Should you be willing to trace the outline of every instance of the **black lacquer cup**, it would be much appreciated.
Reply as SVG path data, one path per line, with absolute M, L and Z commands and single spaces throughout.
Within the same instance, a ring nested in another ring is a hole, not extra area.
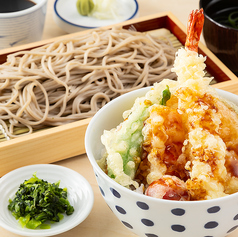
M 238 76 L 238 0 L 200 0 L 199 7 L 204 9 L 204 14 L 205 18 L 204 22 L 203 35 L 206 45 L 228 68 Z M 237 24 L 237 28 L 234 28 L 235 24 Z

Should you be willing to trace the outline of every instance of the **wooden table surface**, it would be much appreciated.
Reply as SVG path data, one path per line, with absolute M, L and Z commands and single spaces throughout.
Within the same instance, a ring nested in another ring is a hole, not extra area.
M 93 170 L 86 155 L 84 154 L 79 156 L 70 158 L 56 163 L 55 164 L 70 168 L 78 172 L 86 178 L 92 187 L 95 199 L 93 209 L 85 221 L 73 229 L 61 234 L 57 235 L 57 237 L 74 237 L 78 236 L 91 237 L 129 237 L 136 236 L 125 228 L 114 215 L 109 208 L 102 197 L 99 189 L 97 185 Z M 159 12 L 170 11 L 185 25 L 189 14 L 192 9 L 198 8 L 199 2 L 198 0 L 168 0 L 164 1 L 156 0 L 138 0 L 139 6 L 139 16 L 145 16 Z M 63 31 L 55 24 L 53 18 L 53 8 L 54 0 L 48 0 L 48 5 L 45 26 L 44 33 L 42 39 L 47 39 L 67 34 Z M 238 95 L 238 81 L 227 81 L 227 82 L 216 84 L 215 87 L 229 91 Z M 0 227 L 0 237 L 17 237 L 18 235 L 9 232 Z M 238 230 L 228 236 L 233 237 L 238 236 Z

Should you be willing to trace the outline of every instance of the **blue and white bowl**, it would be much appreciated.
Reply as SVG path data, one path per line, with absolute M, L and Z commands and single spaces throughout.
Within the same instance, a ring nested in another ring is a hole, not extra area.
M 63 30 L 68 33 L 73 33 L 84 30 L 91 29 L 111 25 L 129 20 L 134 18 L 138 16 L 139 6 L 137 0 L 118 0 L 120 5 L 119 13 L 120 13 L 119 17 L 115 19 L 98 19 L 94 17 L 80 15 L 77 10 L 76 5 L 77 0 L 56 0 L 54 4 L 54 13 L 53 17 L 57 25 Z
M 103 132 L 117 126 L 122 120 L 122 113 L 131 107 L 134 102 L 135 98 L 143 96 L 150 88 L 143 88 L 123 95 L 113 100 L 103 107 L 91 120 L 86 132 L 85 141 L 85 145 L 87 154 L 95 173 L 96 177 L 101 193 L 107 204 L 124 226 L 139 236 L 150 237 L 223 237 L 234 231 L 238 226 L 238 193 L 217 199 L 201 201 L 176 201 L 157 199 L 140 194 L 130 190 L 120 185 L 106 175 L 97 164 L 96 160 L 100 159 L 102 154 L 103 146 L 100 139 Z M 238 96 L 221 90 L 218 90 L 219 94 L 225 98 L 237 104 Z
M 27 9 L 15 12 L 5 13 L 0 13 L 0 49 L 3 49 L 12 47 L 37 41 L 41 40 L 44 27 L 46 13 L 47 7 L 47 0 L 31 0 L 37 4 Z

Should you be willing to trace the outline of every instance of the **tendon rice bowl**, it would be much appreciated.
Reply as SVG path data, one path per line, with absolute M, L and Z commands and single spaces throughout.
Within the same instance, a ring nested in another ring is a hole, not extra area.
M 167 79 L 155 84 L 145 95 L 136 99 L 131 109 L 124 111 L 122 115 L 124 120 L 113 129 L 104 131 L 101 140 L 105 147 L 105 151 L 99 164 L 106 174 L 120 184 L 125 187 L 142 191 L 145 195 L 163 199 L 187 201 L 207 200 L 226 196 L 238 192 L 238 154 L 237 150 L 238 144 L 238 107 L 223 98 L 209 85 L 212 78 L 204 77 L 205 58 L 193 51 L 181 48 L 177 53 L 173 70 L 178 76 L 177 81 Z
M 238 154 L 237 150 L 238 128 L 238 108 L 235 104 L 238 99 L 238 96 L 222 91 L 217 91 L 210 86 L 211 79 L 205 76 L 205 63 L 206 58 L 198 54 L 198 45 L 204 19 L 203 9 L 191 11 L 189 17 L 187 35 L 185 46 L 177 51 L 174 66 L 171 70 L 177 74 L 177 81 L 165 79 L 151 88 L 147 88 L 126 94 L 111 102 L 100 110 L 92 119 L 87 129 L 85 139 L 86 152 L 94 169 L 101 192 L 105 200 L 111 209 L 123 224 L 139 236 L 156 237 L 180 236 L 187 237 L 220 237 L 228 235 L 238 227 L 238 212 L 237 208 L 238 192 Z
M 101 137 L 104 130 L 109 130 L 118 125 L 123 119 L 121 115 L 124 111 L 129 109 L 133 105 L 136 98 L 144 95 L 151 88 L 147 87 L 123 95 L 104 106 L 92 119 L 86 131 L 85 142 L 86 151 L 89 159 L 93 167 L 99 187 L 103 197 L 110 208 L 125 227 L 140 236 L 161 237 L 175 236 L 192 237 L 210 236 L 217 237 L 223 237 L 234 231 L 238 226 L 238 209 L 237 207 L 238 193 L 233 194 L 223 197 L 210 200 L 196 201 L 186 201 L 186 202 L 166 200 L 149 197 L 128 189 L 122 186 L 106 175 L 98 165 L 97 160 L 101 159 L 103 152 L 103 146 L 101 142 Z M 237 104 L 238 96 L 221 90 L 217 90 L 220 96 L 232 102 Z

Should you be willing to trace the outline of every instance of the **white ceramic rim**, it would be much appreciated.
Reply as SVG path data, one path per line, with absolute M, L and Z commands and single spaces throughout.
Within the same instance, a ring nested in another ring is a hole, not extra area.
M 31 0 L 36 3 L 35 5 L 31 7 L 24 10 L 19 11 L 15 12 L 7 13 L 0 13 L 0 19 L 4 19 L 18 17 L 24 15 L 26 15 L 35 11 L 41 8 L 47 1 L 48 0 Z M 41 1 L 38 3 L 36 2 Z M 8 0 L 4 0 L 6 1 Z
M 75 171 L 69 168 L 63 166 L 52 164 L 36 164 L 34 165 L 30 165 L 21 167 L 10 172 L 0 178 L 0 185 L 4 184 L 7 185 L 6 181 L 7 182 L 10 177 L 15 176 L 19 174 L 24 174 L 22 176 L 26 175 L 30 178 L 32 174 L 32 171 L 36 170 L 40 172 L 44 172 L 48 169 L 53 173 L 68 175 L 73 178 L 75 183 L 76 182 L 87 190 L 84 190 L 80 187 L 82 193 L 86 193 L 84 197 L 81 195 L 77 195 L 75 190 L 75 194 L 72 191 L 73 186 L 67 185 L 68 193 L 74 196 L 74 198 L 81 196 L 80 203 L 80 208 L 77 206 L 80 209 L 75 209 L 75 215 L 77 214 L 79 215 L 73 217 L 74 213 L 70 216 L 67 222 L 67 216 L 60 222 L 51 225 L 52 228 L 48 229 L 40 229 L 34 230 L 23 228 L 14 228 L 18 225 L 18 221 L 16 219 L 16 226 L 12 226 L 8 225 L 0 220 L 0 226 L 9 231 L 16 234 L 23 236 L 29 236 L 31 237 L 36 236 L 40 237 L 47 236 L 51 236 L 63 233 L 75 227 L 84 221 L 90 213 L 92 209 L 94 202 L 94 194 L 92 188 L 89 183 L 82 175 Z M 24 180 L 20 180 L 16 185 L 20 185 Z M 80 185 L 76 186 L 78 187 L 74 186 L 78 191 Z M 57 180 L 63 181 L 63 179 L 57 178 Z M 49 180 L 43 178 L 44 180 L 49 181 Z M 26 172 L 27 174 L 23 173 Z
M 54 11 L 57 16 L 64 22 L 73 26 L 74 26 L 87 29 L 93 29 L 99 27 L 99 26 L 92 27 L 76 24 L 75 24 L 67 20 L 61 16 L 57 10 L 57 5 L 58 1 L 59 1 L 61 0 L 56 0 L 54 4 Z M 133 0 L 136 6 L 135 12 L 127 19 L 125 21 L 132 19 L 138 12 L 139 6 L 137 0 Z
M 134 196 L 135 198 L 140 199 L 142 195 L 145 200 L 156 203 L 156 202 L 175 203 L 180 204 L 178 205 L 182 207 L 187 205 L 196 206 L 198 203 L 205 204 L 213 203 L 214 206 L 217 203 L 226 202 L 230 200 L 228 199 L 233 199 L 235 195 L 237 200 L 238 198 L 238 192 L 224 197 L 209 200 L 189 201 L 184 201 L 184 202 L 172 200 L 159 199 L 155 198 L 134 192 L 124 187 L 112 179 L 107 175 L 104 173 L 95 160 L 93 154 L 89 148 L 90 146 L 88 140 L 89 142 L 89 136 L 93 129 L 93 125 L 95 121 L 97 121 L 101 114 L 114 102 L 120 98 L 125 96 L 128 94 L 124 94 L 116 98 L 108 103 L 100 109 L 100 113 L 97 112 L 93 117 L 90 122 L 87 128 L 85 135 L 85 145 L 86 153 L 91 164 L 96 171 L 102 175 L 104 179 L 108 182 L 109 182 L 112 187 L 114 186 L 120 190 L 121 189 L 128 195 Z M 234 96 L 238 99 L 238 96 L 234 94 L 220 89 L 215 89 L 218 91 L 219 95 L 225 98 L 225 100 L 227 96 L 235 97 Z M 137 94 L 138 92 L 139 91 L 144 93 L 144 94 L 152 88 L 151 86 L 149 87 L 142 88 L 128 93 L 133 93 Z

